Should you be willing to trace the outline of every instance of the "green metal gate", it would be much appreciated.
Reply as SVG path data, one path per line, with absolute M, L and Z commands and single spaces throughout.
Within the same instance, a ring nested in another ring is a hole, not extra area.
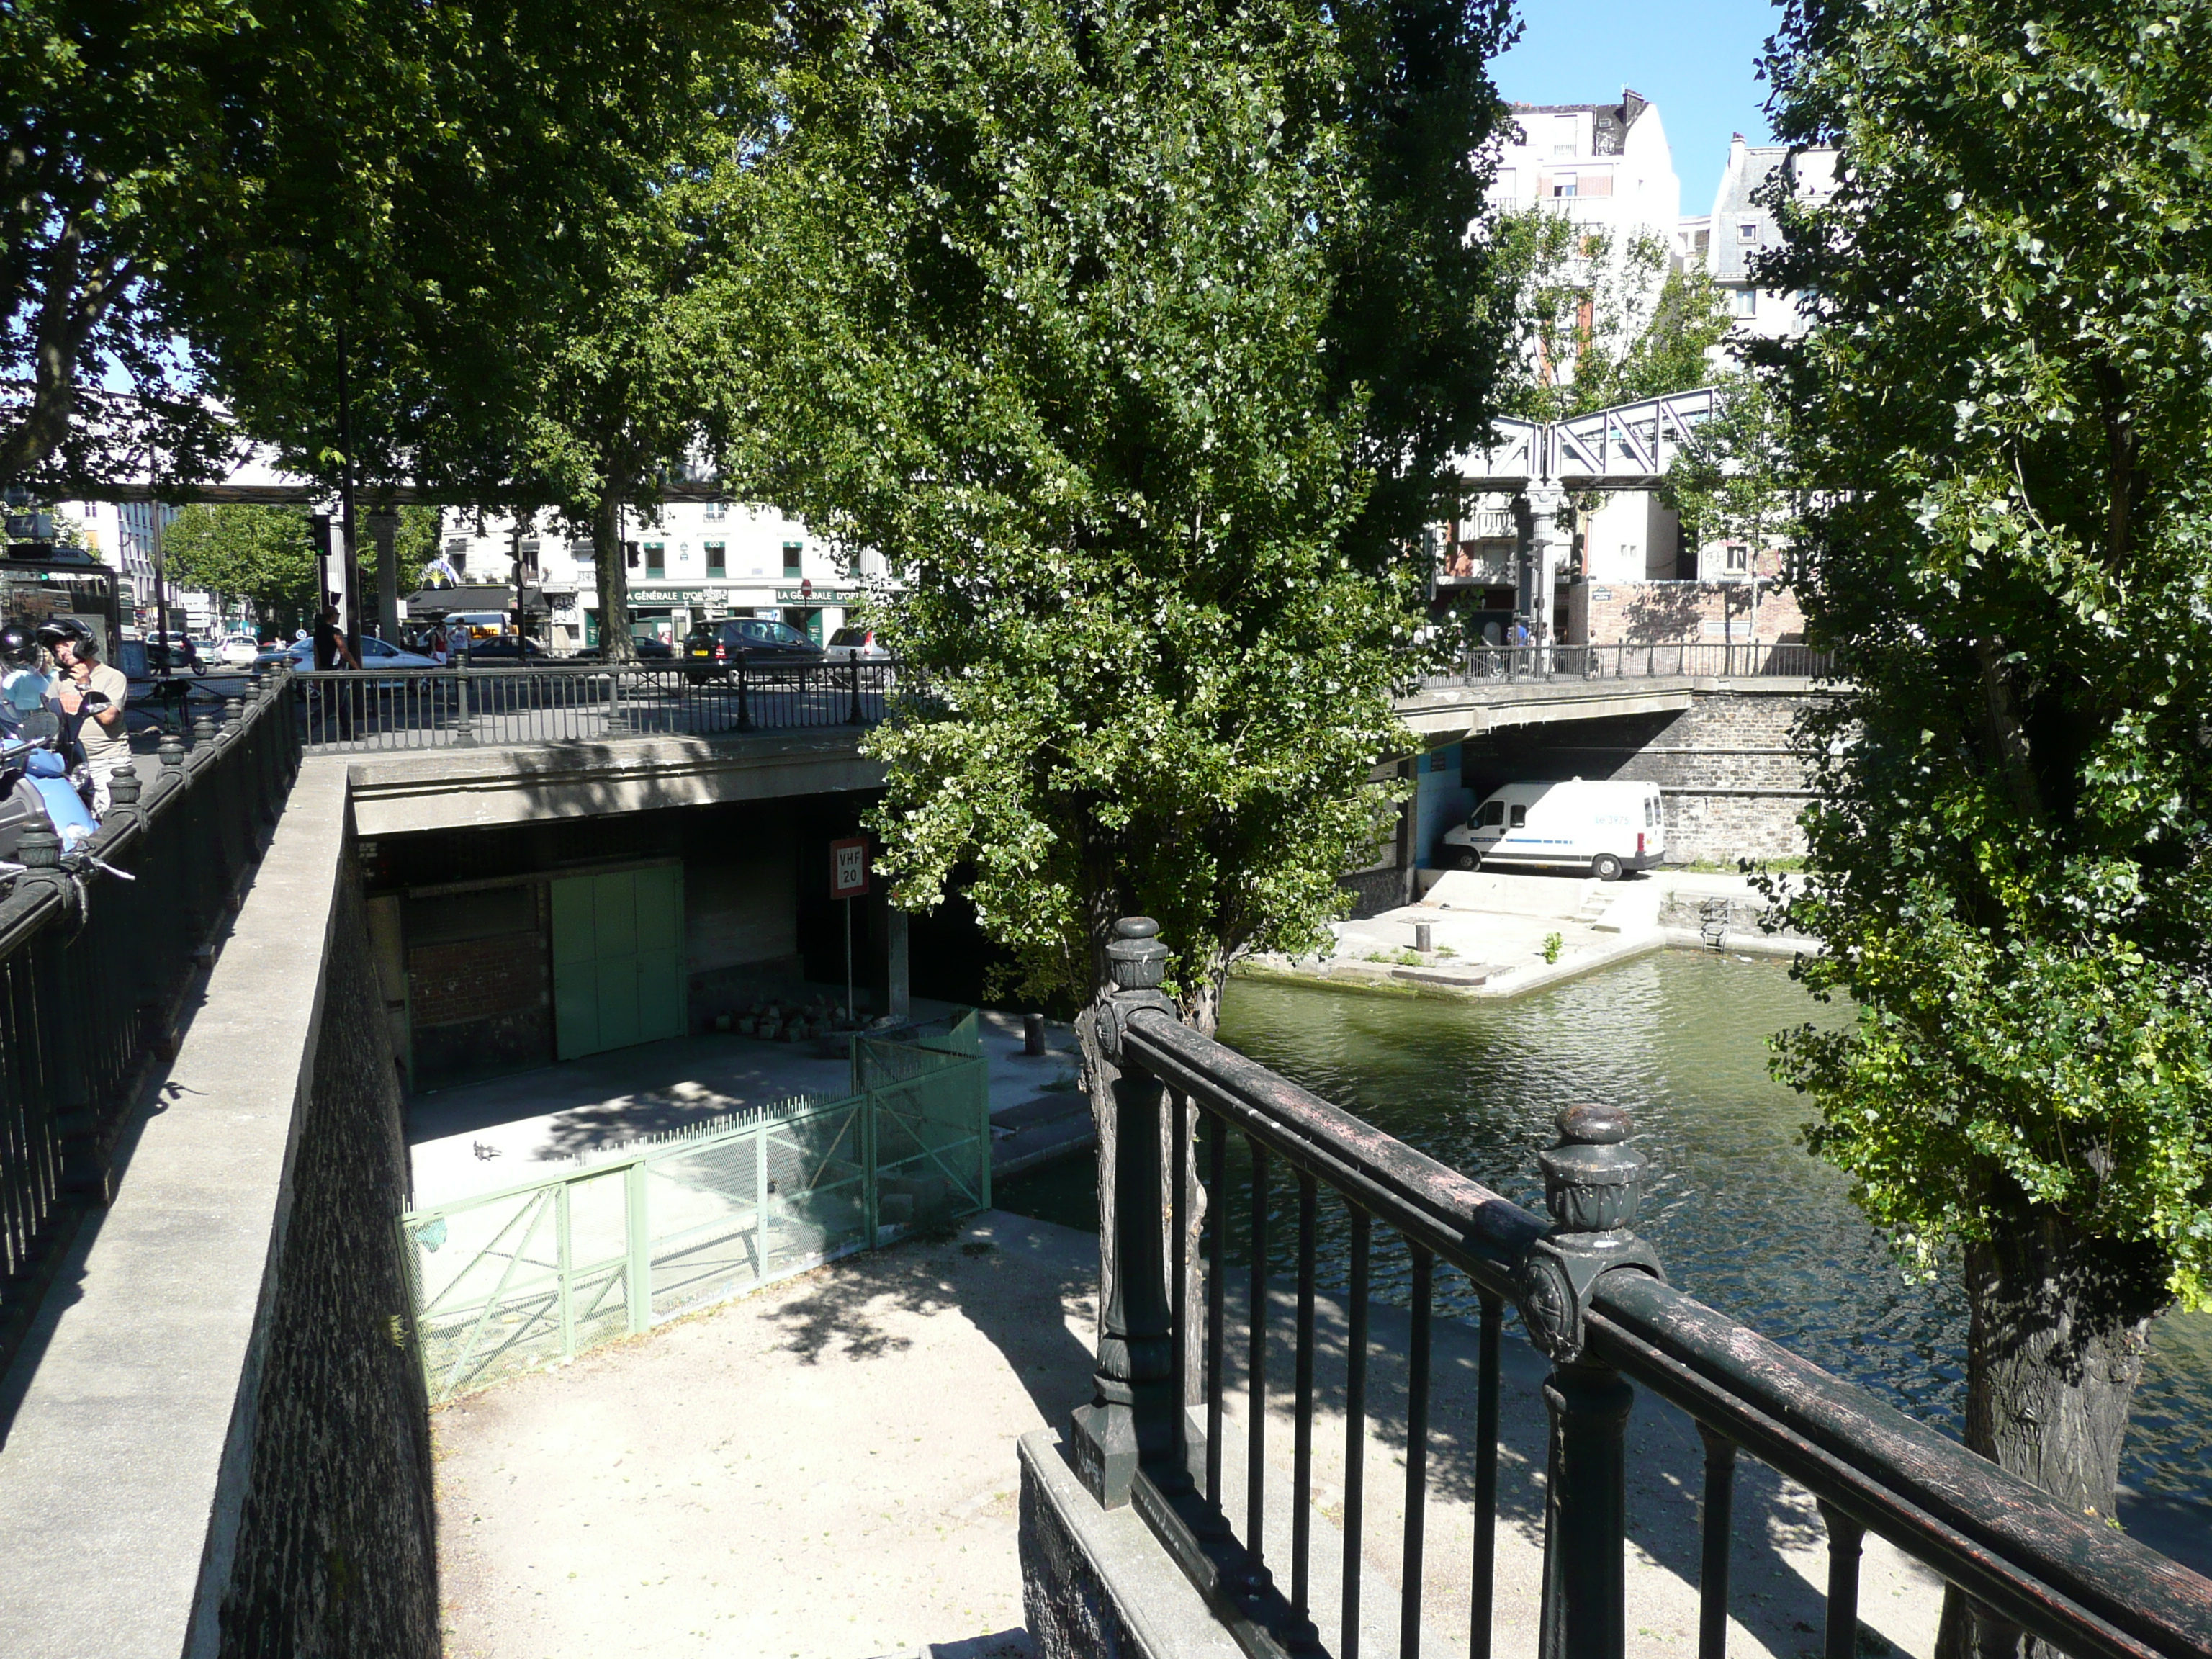
M 643 1144 L 532 1182 L 414 1212 L 400 1218 L 421 1357 L 434 1402 L 548 1364 L 666 1319 L 989 1205 L 989 1095 L 973 1013 L 911 1043 L 854 1038 L 853 1094 L 831 1101 L 794 1099 Z
M 558 1058 L 563 1060 L 684 1034 L 687 1020 L 681 866 L 669 865 L 554 880 L 551 886 L 556 1042 Z

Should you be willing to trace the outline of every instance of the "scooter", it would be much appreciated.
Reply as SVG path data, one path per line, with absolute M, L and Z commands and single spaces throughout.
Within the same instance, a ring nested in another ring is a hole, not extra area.
M 50 828 L 62 842 L 66 862 L 72 866 L 82 863 L 126 879 L 134 878 L 84 852 L 83 845 L 97 830 L 84 784 L 70 776 L 70 768 L 59 750 L 62 720 L 52 709 L 40 708 L 23 714 L 18 738 L 0 744 L 0 878 L 20 873 L 22 866 L 13 860 L 24 832 L 33 828 Z M 106 696 L 95 692 L 86 695 L 82 708 L 94 716 L 110 706 Z

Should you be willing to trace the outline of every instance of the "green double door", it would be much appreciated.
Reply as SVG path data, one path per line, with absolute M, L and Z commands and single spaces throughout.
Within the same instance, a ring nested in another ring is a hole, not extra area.
M 556 1031 L 558 1058 L 564 1060 L 686 1033 L 687 1019 L 681 867 L 674 865 L 556 880 L 551 884 Z

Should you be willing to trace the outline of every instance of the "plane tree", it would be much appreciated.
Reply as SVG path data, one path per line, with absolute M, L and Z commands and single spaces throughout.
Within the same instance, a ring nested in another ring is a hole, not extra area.
M 718 423 L 730 469 L 850 549 L 880 550 L 903 590 L 872 616 L 915 690 L 867 742 L 888 775 L 876 824 L 899 904 L 927 910 L 957 887 L 1018 962 L 1025 994 L 1073 1005 L 1095 993 L 1115 918 L 1139 912 L 1159 920 L 1186 1014 L 1211 1030 L 1228 962 L 1247 948 L 1308 949 L 1344 902 L 1337 878 L 1383 830 L 1396 791 L 1372 770 L 1405 744 L 1392 710 L 1420 618 L 1419 536 L 1443 488 L 1445 457 L 1486 429 L 1501 336 L 1486 243 L 1467 231 L 1483 212 L 1483 149 L 1502 113 L 1484 66 L 1506 34 L 1505 8 L 1381 0 L 1327 8 L 1297 0 L 1060 7 L 1018 0 L 896 0 L 878 9 L 797 15 L 780 94 L 788 141 L 727 180 L 733 247 L 726 354 L 738 372 Z

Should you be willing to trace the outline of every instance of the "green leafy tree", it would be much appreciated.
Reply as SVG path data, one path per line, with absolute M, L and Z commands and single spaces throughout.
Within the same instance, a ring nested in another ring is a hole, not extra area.
M 1498 301 L 1515 327 L 1502 394 L 1505 413 L 1547 422 L 1625 402 L 1703 386 L 1717 377 L 1708 352 L 1726 337 L 1729 324 L 1721 294 L 1703 270 L 1677 269 L 1661 238 L 1644 231 L 1621 238 L 1540 206 L 1500 215 L 1492 231 L 1499 276 Z
M 1799 494 L 1794 472 L 1786 409 L 1764 381 L 1750 375 L 1731 374 L 1720 384 L 1713 413 L 1691 430 L 1669 469 L 1661 491 L 1662 501 L 1678 513 L 1685 544 L 1698 548 L 1715 542 L 1737 542 L 1746 549 L 1753 638 L 1757 639 L 1757 611 L 1762 592 L 1792 580 L 1799 518 Z
M 283 637 L 301 624 L 313 603 L 314 555 L 306 514 L 300 509 L 236 505 L 192 505 L 183 509 L 165 526 L 162 544 L 168 580 L 247 604 L 264 637 Z
M 1895 0 L 1875 8 L 1797 0 L 1769 55 L 1778 131 L 1790 143 L 1840 144 L 1842 185 L 1828 204 L 1779 201 L 1788 247 L 1760 283 L 1813 295 L 1811 333 L 1778 353 L 1792 465 L 1810 491 L 1802 537 L 1814 639 L 1835 649 L 1850 693 L 1805 734 L 1819 799 L 1808 816 L 1810 876 L 1791 915 L 1829 949 L 1800 970 L 1814 989 L 1859 1005 L 1850 1026 L 1784 1038 L 1778 1071 L 1815 1101 L 1814 1147 L 1851 1175 L 1858 1200 L 1925 1272 L 1961 1258 L 1970 1303 L 1967 1442 L 2084 1513 L 2112 1516 L 2118 1458 L 2151 1317 L 2174 1300 L 2201 1308 L 2212 1291 L 2212 9 L 2115 1 Z M 1954 1596 L 1942 1644 L 1963 1654 L 1968 1620 Z
M 1305 947 L 1342 903 L 1336 877 L 1376 835 L 1395 794 L 1370 769 L 1405 742 L 1391 706 L 1419 611 L 1415 547 L 1452 450 L 1485 428 L 1498 349 L 1487 252 L 1464 234 L 1482 208 L 1478 155 L 1500 112 L 1482 66 L 1506 28 L 1503 9 L 1388 3 L 1325 9 L 1300 0 L 1069 9 L 1008 0 L 898 0 L 875 11 L 816 18 L 784 87 L 790 147 L 731 179 L 732 222 L 750 223 L 726 316 L 792 274 L 777 303 L 732 324 L 732 357 L 772 366 L 724 416 L 732 467 L 851 548 L 882 549 L 907 587 L 875 620 L 921 688 L 868 744 L 887 767 L 888 797 L 875 818 L 902 904 L 926 909 L 963 883 L 987 932 L 1015 951 L 1032 994 L 1078 1001 L 1103 982 L 1101 952 L 1118 915 L 1159 919 L 1188 1015 L 1210 1030 L 1227 963 L 1249 946 Z

